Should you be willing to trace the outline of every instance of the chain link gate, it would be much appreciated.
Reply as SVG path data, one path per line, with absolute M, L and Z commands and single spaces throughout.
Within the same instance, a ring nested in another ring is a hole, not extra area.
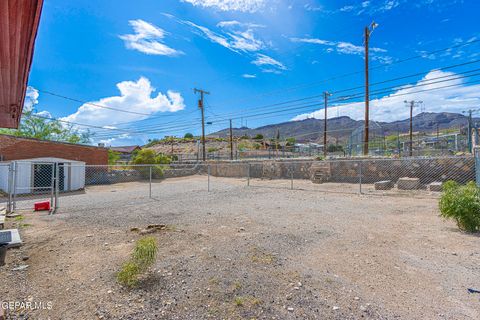
M 10 211 L 33 210 L 35 203 L 40 202 L 49 201 L 51 208 L 55 204 L 55 189 L 58 164 L 49 162 L 15 161 L 10 164 L 11 177 L 9 186 L 10 200 Z

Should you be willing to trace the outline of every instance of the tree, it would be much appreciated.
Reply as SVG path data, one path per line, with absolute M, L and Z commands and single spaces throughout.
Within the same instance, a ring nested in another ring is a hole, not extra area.
M 163 170 L 169 166 L 164 166 L 172 162 L 172 157 L 161 153 L 157 155 L 154 150 L 148 149 L 140 150 L 133 156 L 132 163 L 137 165 L 144 164 L 152 164 L 151 169 L 153 179 L 154 178 L 161 178 L 163 175 Z M 148 177 L 150 168 L 148 167 L 140 167 L 136 169 L 145 177 Z
M 120 158 L 120 153 L 114 151 L 109 149 L 108 152 L 108 164 L 112 165 L 116 164 L 116 163 Z
M 91 133 L 88 131 L 80 132 L 72 125 L 66 125 L 56 119 L 45 117 L 34 112 L 34 110 L 30 110 L 24 112 L 18 129 L 0 129 L 0 133 L 23 137 L 35 138 L 43 140 L 59 141 L 73 143 L 89 143 L 91 139 Z
M 327 149 L 328 152 L 343 152 L 343 147 L 342 145 L 338 145 L 330 144 Z
M 194 137 L 192 133 L 187 133 L 184 135 L 184 139 L 193 139 Z
M 296 142 L 296 138 L 294 137 L 289 137 L 291 138 L 286 138 L 286 140 L 287 146 L 291 146 L 295 145 Z
M 263 140 L 264 138 L 265 137 L 261 134 L 256 134 L 256 137 L 255 135 L 254 140 Z

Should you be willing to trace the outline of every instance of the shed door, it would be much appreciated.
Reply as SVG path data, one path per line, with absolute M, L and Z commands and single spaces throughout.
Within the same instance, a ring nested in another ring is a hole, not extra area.
M 53 164 L 34 164 L 34 192 L 42 192 L 51 190 L 52 184 L 52 170 L 54 169 Z
M 55 166 L 59 166 L 58 172 L 59 174 L 59 180 L 58 178 L 59 184 L 59 191 L 63 191 L 66 189 L 64 188 L 65 182 L 65 178 L 64 167 L 65 169 L 64 163 L 55 163 Z M 55 167 L 55 176 L 57 171 Z M 54 180 L 57 181 L 57 179 Z

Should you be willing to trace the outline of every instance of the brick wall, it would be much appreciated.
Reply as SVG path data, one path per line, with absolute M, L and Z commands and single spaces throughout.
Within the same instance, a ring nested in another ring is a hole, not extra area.
M 0 157 L 3 161 L 16 160 L 44 157 L 55 157 L 86 162 L 86 164 L 93 165 L 104 165 L 108 164 L 108 154 L 107 149 L 103 148 L 65 143 L 54 142 L 35 139 L 23 138 L 5 135 L 0 135 Z

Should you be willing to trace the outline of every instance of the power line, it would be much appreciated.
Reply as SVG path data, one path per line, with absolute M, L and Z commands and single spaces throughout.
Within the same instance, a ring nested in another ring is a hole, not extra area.
M 392 95 L 384 98 L 385 99 L 389 99 L 401 96 L 406 96 L 418 93 L 427 92 L 443 89 L 460 86 L 465 84 L 469 84 L 480 83 L 480 79 L 476 81 L 472 81 L 460 84 L 449 85 L 433 88 L 405 93 Z M 270 117 L 265 117 L 265 115 L 277 114 L 279 113 L 274 111 L 272 112 L 266 112 L 252 115 L 244 117 L 249 118 L 257 118 L 259 117 L 264 119 Z M 349 103 L 338 106 L 339 107 L 345 107 L 360 103 L 358 102 L 352 102 L 354 103 Z M 150 133 L 150 134 L 162 132 L 163 131 L 157 131 L 151 130 L 153 131 L 147 131 L 142 133 L 145 134 Z M 307 106 L 303 107 L 303 108 L 307 107 L 311 107 L 318 106 L 318 103 L 313 105 Z M 236 119 L 240 119 L 241 117 L 232 118 L 232 120 Z M 288 115 L 285 112 L 280 112 L 284 115 Z M 291 110 L 283 110 L 286 111 L 290 111 L 292 114 Z M 298 115 L 298 112 L 293 113 Z M 222 123 L 226 121 L 221 121 Z
M 364 70 L 342 74 L 306 84 L 301 84 L 294 86 L 290 87 L 286 87 L 281 89 L 250 96 L 240 100 L 234 99 L 238 102 L 250 100 L 254 98 L 282 93 L 306 88 L 315 86 L 351 76 L 360 74 L 364 72 Z M 480 42 L 480 39 L 475 39 L 463 43 L 448 47 L 431 51 L 423 52 L 420 54 L 406 58 L 398 60 L 387 65 L 377 65 L 369 68 L 368 70 L 373 70 L 388 66 L 388 67 L 405 62 L 430 55 L 454 49 L 465 46 L 474 44 Z M 225 101 L 231 101 L 231 99 Z

